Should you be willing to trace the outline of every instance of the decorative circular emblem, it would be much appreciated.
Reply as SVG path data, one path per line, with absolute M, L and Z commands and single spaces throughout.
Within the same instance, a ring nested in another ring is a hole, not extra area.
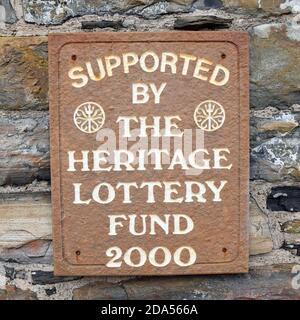
M 206 100 L 199 104 L 196 108 L 194 114 L 194 120 L 197 126 L 202 130 L 210 132 L 218 130 L 223 124 L 225 120 L 225 111 L 221 104 L 215 101 L 211 100 Z
M 105 121 L 105 114 L 103 108 L 98 104 L 94 102 L 85 102 L 77 107 L 74 113 L 73 119 L 75 124 L 78 129 L 85 133 L 94 133 L 98 131 L 103 125 Z

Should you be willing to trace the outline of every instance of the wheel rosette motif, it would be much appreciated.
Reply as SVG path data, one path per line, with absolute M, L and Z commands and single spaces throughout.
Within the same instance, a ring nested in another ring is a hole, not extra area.
M 103 125 L 105 121 L 105 113 L 102 107 L 98 104 L 94 102 L 87 102 L 78 106 L 75 111 L 73 119 L 75 124 L 78 129 L 85 133 L 94 133 L 98 131 Z
M 197 126 L 202 130 L 210 132 L 215 131 L 222 127 L 223 124 L 225 120 L 225 111 L 223 107 L 218 102 L 211 100 L 206 100 L 198 105 L 195 110 L 194 115 L 194 120 Z

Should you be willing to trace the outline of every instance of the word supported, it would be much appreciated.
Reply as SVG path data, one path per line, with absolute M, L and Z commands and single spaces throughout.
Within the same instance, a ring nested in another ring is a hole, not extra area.
M 69 70 L 68 75 L 71 80 L 77 80 L 72 82 L 72 86 L 76 88 L 84 87 L 90 80 L 95 81 L 103 80 L 106 76 L 111 77 L 116 73 L 117 69 L 126 74 L 130 73 L 131 69 L 136 65 L 143 71 L 147 73 L 152 73 L 158 71 L 163 73 L 168 72 L 175 74 L 179 73 L 186 76 L 190 74 L 194 77 L 203 81 L 207 81 L 211 84 L 217 86 L 224 86 L 229 80 L 230 72 L 226 67 L 220 64 L 216 64 L 208 59 L 189 54 L 183 53 L 178 54 L 171 52 L 162 52 L 160 55 L 153 51 L 146 51 L 140 55 L 134 52 L 128 52 L 121 55 L 112 55 L 96 58 L 96 61 L 87 61 L 84 66 L 77 66 L 73 67 Z

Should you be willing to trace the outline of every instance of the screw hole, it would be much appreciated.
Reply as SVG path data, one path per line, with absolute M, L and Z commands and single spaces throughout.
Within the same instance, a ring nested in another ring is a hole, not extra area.
M 77 257 L 78 256 L 82 253 L 78 250 L 76 252 Z
M 223 248 L 222 250 L 224 254 L 225 253 L 227 252 L 227 248 Z
M 71 57 L 71 58 L 74 62 L 77 58 L 77 57 L 74 53 Z
M 225 59 L 226 58 L 226 54 L 224 53 L 222 53 L 221 56 L 222 59 Z

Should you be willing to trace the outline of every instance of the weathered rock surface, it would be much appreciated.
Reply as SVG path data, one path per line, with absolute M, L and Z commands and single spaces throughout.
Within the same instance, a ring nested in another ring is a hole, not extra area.
M 284 13 L 290 12 L 294 10 L 294 6 L 291 2 L 293 1 L 279 0 L 259 0 L 261 1 L 253 0 L 223 0 L 224 6 L 226 7 L 245 8 L 243 9 L 261 10 L 270 13 L 281 13 L 286 12 Z
M 47 296 L 51 296 L 57 293 L 57 291 L 55 287 L 51 287 L 53 288 L 45 289 L 45 292 Z
M 251 154 L 251 172 L 250 170 L 251 179 L 260 179 L 270 181 L 294 180 L 299 181 L 300 179 L 300 166 L 299 162 L 300 156 L 300 142 L 298 138 L 283 138 L 275 137 L 264 142 L 252 149 Z
M 0 84 L 1 88 L 0 101 L 0 109 L 13 110 L 27 109 L 44 110 L 48 109 L 48 71 L 47 48 L 47 37 L 0 37 Z
M 191 10 L 192 0 L 171 0 L 167 1 L 153 0 L 129 0 L 125 1 L 115 0 L 111 1 L 95 0 L 77 1 L 69 0 L 57 3 L 49 1 L 24 0 L 24 13 L 25 21 L 40 24 L 59 24 L 72 17 L 79 16 L 96 14 L 97 15 L 103 15 L 107 13 L 125 13 L 131 15 L 139 15 L 148 18 L 155 18 L 160 15 L 178 12 L 187 12 Z
M 0 0 L 0 22 L 10 23 L 15 23 L 17 20 L 16 14 L 14 9 L 10 1 L 11 0 Z
M 32 197 L 28 196 L 27 201 L 16 201 L 13 203 L 3 201 L 0 207 L 0 251 L 4 250 L 3 254 L 0 254 L 0 260 L 12 260 L 19 261 L 23 255 L 28 258 L 26 259 L 40 257 L 44 254 L 46 255 L 49 249 L 49 244 L 45 241 L 31 242 L 37 240 L 47 240 L 51 239 L 52 230 L 51 225 L 51 206 L 48 199 L 47 201 L 43 196 L 43 200 L 32 202 Z M 17 255 L 15 250 L 9 250 L 9 248 L 19 248 Z
M 285 243 L 283 246 L 284 249 L 288 251 L 292 254 L 296 256 L 300 256 L 300 244 L 298 243 L 299 244 L 289 243 Z
M 36 239 L 38 240 L 33 240 L 23 245 L 19 246 L 15 248 L 6 248 L 0 249 L 0 261 L 6 261 L 23 264 L 32 263 L 36 263 L 49 264 L 53 263 L 53 256 L 52 241 L 48 240 L 40 239 Z
M 197 9 L 206 9 L 215 8 L 219 8 L 223 7 L 223 5 L 222 0 L 197 0 L 192 2 L 192 8 Z
M 24 271 L 23 277 L 20 273 L 20 270 L 13 270 L 6 274 L 7 278 L 7 285 L 0 292 L 0 299 L 34 299 L 42 297 L 45 298 L 51 296 L 52 299 L 81 299 L 85 300 L 118 299 L 192 299 L 203 300 L 214 299 L 212 300 L 234 299 L 238 300 L 243 299 L 250 300 L 254 299 L 265 300 L 279 299 L 284 300 L 300 299 L 300 294 L 298 289 L 292 286 L 298 283 L 295 277 L 297 273 L 297 264 L 292 263 L 288 264 L 278 264 L 251 268 L 249 274 L 230 275 L 190 276 L 150 277 L 143 277 L 127 279 L 121 278 L 113 282 L 105 278 L 99 278 L 81 279 L 74 277 L 55 277 L 52 272 L 35 269 Z M 15 279 L 22 279 L 23 284 L 27 281 L 31 285 L 30 290 L 25 291 L 16 287 Z M 43 285 L 45 285 L 45 290 L 41 290 Z
M 0 290 L 0 300 L 37 300 L 37 295 L 33 292 L 29 290 L 22 290 L 12 285 L 7 285 L 9 286 L 6 286 L 5 290 Z
M 99 21 L 83 21 L 82 24 L 82 29 L 89 29 L 102 28 L 106 28 L 119 29 L 123 27 L 123 23 L 122 20 L 115 20 L 117 21 L 111 20 L 103 20 Z
M 0 137 L 1 141 L 0 150 L 0 185 L 9 184 L 24 184 L 29 183 L 36 179 L 45 180 L 49 180 L 50 176 L 49 165 L 49 134 L 48 113 L 43 111 L 0 111 Z
M 281 211 L 296 212 L 300 212 L 300 187 L 294 186 L 278 186 L 280 187 L 276 187 L 272 188 L 271 192 L 268 197 L 267 200 L 267 208 L 273 211 Z
M 122 300 L 127 299 L 127 295 L 125 290 L 120 285 L 116 284 L 112 284 L 104 282 L 95 282 L 97 283 L 88 284 L 79 288 L 74 289 L 73 294 L 73 300 L 106 300 L 104 299 L 111 300 L 111 299 L 118 300 Z
M 72 277 L 74 276 L 67 277 L 55 276 L 53 272 L 52 271 L 48 271 L 38 270 L 37 271 L 33 271 L 31 274 L 32 282 L 33 285 L 42 285 L 59 283 L 68 281 L 72 281 L 80 279 L 82 277 Z
M 282 110 L 272 107 L 261 110 L 252 112 L 250 120 L 251 135 L 250 144 L 252 149 L 251 154 L 251 179 L 263 179 L 269 181 L 273 181 L 292 180 L 299 181 L 299 162 L 300 114 L 292 109 Z
M 183 16 L 176 19 L 174 23 L 174 29 L 189 30 L 213 29 L 220 29 L 229 28 L 231 24 L 232 20 L 232 19 L 227 18 L 223 18 L 216 16 L 205 16 L 199 15 L 201 16 L 192 15 L 194 16 Z
M 268 224 L 267 217 L 263 213 L 254 200 L 251 200 L 250 203 L 250 242 L 250 255 L 254 255 L 266 253 L 272 251 L 273 247 L 273 243 Z
M 300 75 L 299 71 L 300 67 L 299 53 L 300 39 L 300 26 L 294 22 L 286 25 L 280 24 L 269 24 L 257 26 L 253 30 L 253 35 L 251 39 L 250 57 L 251 67 L 251 71 L 250 94 L 252 107 L 262 108 L 270 105 L 282 108 L 299 102 L 300 98 Z
M 81 1 L 69 0 L 60 2 L 31 0 L 23 0 L 25 21 L 38 24 L 51 25 L 60 24 L 72 17 L 87 15 L 103 15 L 107 13 L 114 14 L 138 15 L 147 18 L 153 19 L 165 14 L 175 13 L 190 12 L 198 9 L 220 8 L 224 7 L 232 11 L 240 9 L 250 13 L 254 10 L 258 10 L 270 14 L 279 14 L 292 12 L 296 13 L 300 11 L 297 4 L 293 1 L 286 0 L 263 0 L 259 1 L 253 0 L 167 0 L 128 0 L 124 1 L 118 0 L 109 1 L 99 0 L 91 0 Z
M 300 291 L 292 288 L 291 283 L 293 276 L 291 272 L 293 265 L 276 265 L 274 266 L 266 266 L 250 270 L 250 274 L 242 275 L 220 276 L 183 277 L 147 278 L 130 281 L 123 283 L 129 299 L 199 299 L 203 300 L 214 299 L 244 299 L 248 300 L 253 299 L 259 299 L 263 300 L 274 299 L 290 300 L 291 299 L 300 299 Z
M 281 1 L 280 8 L 283 10 L 288 10 L 293 13 L 299 13 L 300 11 L 300 4 L 298 0 L 283 0 L 285 1 Z
M 296 219 L 294 220 L 288 221 L 283 224 L 282 225 L 282 231 L 288 233 L 300 233 L 300 219 Z
M 261 143 L 261 142 L 274 137 L 300 137 L 300 113 L 289 109 L 285 110 L 280 110 L 273 107 L 269 107 L 262 110 L 252 112 L 251 117 L 251 146 L 256 146 Z
M 261 122 L 259 125 L 258 130 L 264 132 L 268 132 L 273 131 L 281 133 L 286 133 L 290 132 L 297 127 L 298 127 L 298 122 L 292 119 L 286 121 L 282 120 L 269 121 Z

